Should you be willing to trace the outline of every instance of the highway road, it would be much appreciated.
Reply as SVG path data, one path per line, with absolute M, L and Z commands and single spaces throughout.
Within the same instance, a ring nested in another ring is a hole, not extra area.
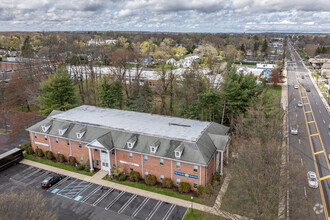
M 290 178 L 296 180 L 290 187 L 290 214 L 292 219 L 325 219 L 329 220 L 330 202 L 330 168 L 329 161 L 327 156 L 330 152 L 330 117 L 318 93 L 311 80 L 307 70 L 303 64 L 299 56 L 289 43 L 287 56 L 288 84 L 288 116 L 289 128 L 298 128 L 298 135 L 289 135 L 290 163 L 294 164 L 294 170 L 292 167 Z M 308 187 L 307 176 L 307 171 L 312 171 L 316 172 L 319 180 L 319 185 L 318 189 L 312 189 Z M 304 107 L 297 107 L 297 101 L 302 101 Z M 294 89 L 294 85 L 298 85 L 298 89 Z M 303 178 L 297 176 L 302 174 Z M 308 88 L 311 92 L 307 92 Z

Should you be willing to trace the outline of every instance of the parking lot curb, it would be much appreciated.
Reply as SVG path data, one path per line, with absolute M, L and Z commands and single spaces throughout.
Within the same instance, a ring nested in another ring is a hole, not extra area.
M 164 195 L 144 190 L 128 186 L 123 185 L 105 180 L 101 179 L 105 176 L 105 173 L 102 177 L 101 173 L 97 173 L 93 176 L 85 176 L 85 175 L 69 171 L 47 165 L 33 161 L 25 159 L 23 159 L 20 163 L 31 166 L 46 170 L 51 171 L 58 174 L 68 176 L 85 181 L 104 186 L 127 192 L 138 195 L 170 203 L 188 208 L 191 208 L 191 205 L 193 205 L 193 208 L 202 211 L 230 219 L 248 219 L 248 218 L 228 212 L 217 209 L 204 205 L 197 203 L 192 203 L 189 201 L 184 200 Z M 98 172 L 103 172 L 102 170 Z

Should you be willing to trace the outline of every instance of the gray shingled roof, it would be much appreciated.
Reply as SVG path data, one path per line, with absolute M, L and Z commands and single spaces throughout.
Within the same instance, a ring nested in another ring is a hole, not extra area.
M 68 128 L 62 137 L 89 143 L 89 146 L 101 147 L 95 146 L 100 144 L 110 151 L 113 148 L 133 151 L 145 154 L 151 154 L 162 157 L 176 159 L 174 152 L 179 146 L 185 149 L 180 159 L 180 160 L 205 165 L 207 165 L 212 156 L 216 150 L 220 150 L 225 148 L 230 139 L 227 135 L 229 128 L 225 126 L 212 122 L 210 122 L 207 128 L 202 133 L 197 141 L 190 141 L 174 139 L 162 136 L 148 135 L 144 133 L 140 133 L 114 129 L 101 126 L 85 124 L 78 121 L 70 121 L 49 117 L 27 129 L 28 131 L 42 133 L 60 137 L 58 130 L 64 127 Z M 41 126 L 49 123 L 53 123 L 46 133 L 42 131 Z M 150 153 L 150 147 L 156 144 L 160 144 L 156 152 L 157 153 Z M 128 149 L 127 144 L 133 138 L 135 142 L 133 149 Z M 77 138 L 76 132 L 77 133 L 83 131 L 85 132 L 81 139 Z M 199 121 L 193 120 L 197 125 Z

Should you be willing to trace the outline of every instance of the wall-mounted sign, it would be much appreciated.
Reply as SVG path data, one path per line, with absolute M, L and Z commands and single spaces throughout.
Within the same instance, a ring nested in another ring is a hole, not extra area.
M 120 160 L 119 162 L 125 164 L 131 165 L 139 167 L 139 164 L 137 164 L 133 163 Z
M 40 145 L 48 147 L 50 145 L 46 144 L 39 142 L 35 142 L 36 145 Z
M 175 171 L 174 174 L 177 175 L 191 178 L 196 179 L 198 179 L 198 176 L 184 173 Z

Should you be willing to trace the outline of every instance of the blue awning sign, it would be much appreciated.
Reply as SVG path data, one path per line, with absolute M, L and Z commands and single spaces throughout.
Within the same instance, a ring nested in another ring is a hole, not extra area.
M 191 178 L 196 179 L 198 179 L 198 176 L 184 173 L 175 171 L 174 174 L 177 175 Z

